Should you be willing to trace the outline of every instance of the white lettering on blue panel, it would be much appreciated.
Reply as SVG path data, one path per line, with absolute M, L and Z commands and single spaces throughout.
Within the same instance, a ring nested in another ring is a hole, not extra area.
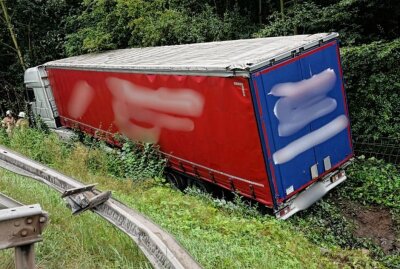
M 329 68 L 321 72 L 312 76 L 311 78 L 296 82 L 291 82 L 281 83 L 274 86 L 269 94 L 280 97 L 274 107 L 274 113 L 279 121 L 278 130 L 279 136 L 284 137 L 291 136 L 315 120 L 329 114 L 337 108 L 337 101 L 333 98 L 326 96 L 334 88 L 336 80 L 336 75 L 333 69 Z M 282 164 L 291 160 L 300 154 L 319 144 L 320 144 L 338 134 L 348 126 L 348 120 L 346 116 L 342 114 L 330 122 L 318 129 L 293 141 L 273 154 L 273 159 L 275 164 Z

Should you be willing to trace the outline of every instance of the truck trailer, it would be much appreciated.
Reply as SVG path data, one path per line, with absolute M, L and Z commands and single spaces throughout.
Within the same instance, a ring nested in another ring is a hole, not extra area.
M 320 34 L 262 38 L 168 46 L 122 49 L 78 56 L 49 62 L 26 71 L 24 80 L 29 93 L 32 111 L 39 116 L 52 128 L 64 127 L 77 128 L 91 135 L 99 135 L 113 144 L 115 134 L 121 134 L 132 140 L 159 144 L 160 152 L 167 158 L 170 179 L 178 185 L 183 184 L 182 175 L 195 181 L 210 183 L 252 199 L 273 209 L 278 218 L 285 219 L 299 211 L 307 208 L 347 178 L 343 168 L 348 165 L 353 155 L 349 118 L 341 66 L 337 32 Z

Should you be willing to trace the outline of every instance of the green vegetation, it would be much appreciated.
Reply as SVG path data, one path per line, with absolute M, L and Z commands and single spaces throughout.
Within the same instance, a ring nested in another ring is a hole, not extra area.
M 23 85 L 23 69 L 62 57 L 119 48 L 178 44 L 232 39 L 335 31 L 340 33 L 342 60 L 353 132 L 355 136 L 390 137 L 399 140 L 400 128 L 399 66 L 400 56 L 400 0 L 328 0 L 284 1 L 270 0 L 249 1 L 197 0 L 42 0 L 0 0 L 8 10 L 0 9 L 0 113 L 10 108 L 16 111 L 26 110 Z M 148 215 L 176 236 L 183 245 L 207 268 L 322 268 L 337 267 L 360 268 L 379 268 L 382 264 L 390 268 L 400 268 L 399 251 L 385 252 L 373 242 L 355 236 L 355 221 L 344 214 L 346 204 L 359 204 L 365 209 L 375 207 L 390 211 L 395 222 L 396 235 L 399 242 L 400 205 L 400 176 L 396 166 L 377 160 L 360 160 L 348 169 L 349 179 L 326 199 L 287 222 L 278 222 L 273 217 L 261 215 L 238 200 L 236 204 L 211 198 L 192 189 L 185 195 L 164 186 L 160 174 L 165 164 L 152 145 L 126 143 L 121 151 L 104 151 L 104 144 L 85 138 L 85 145 L 78 142 L 64 143 L 42 128 L 42 131 L 32 130 L 15 134 L 10 140 L 5 133 L 0 133 L 0 143 L 86 182 L 100 182 L 100 188 L 113 190 L 115 196 Z M 25 179 L 1 171 L 0 190 L 18 196 L 24 203 L 39 202 L 53 215 L 53 224 L 48 227 L 45 235 L 53 239 L 39 245 L 39 259 L 41 267 L 50 268 L 126 268 L 146 266 L 142 257 L 126 238 L 96 217 L 88 214 L 71 219 L 55 193 Z M 0 261 L 6 260 L 10 267 L 10 252 L 0 253 Z M 99 244 L 90 238 L 95 238 L 111 244 Z M 59 257 L 59 249 L 68 259 Z M 94 225 L 98 230 L 89 229 Z
M 392 164 L 374 158 L 366 159 L 362 155 L 347 169 L 348 179 L 340 187 L 336 189 L 325 198 L 309 209 L 293 217 L 290 221 L 298 230 L 303 232 L 310 241 L 323 247 L 334 245 L 344 248 L 368 250 L 375 259 L 380 261 L 389 268 L 400 268 L 400 256 L 399 249 L 384 253 L 382 248 L 368 238 L 357 237 L 354 232 L 356 228 L 354 220 L 351 215 L 356 214 L 360 211 L 367 210 L 367 215 L 371 206 L 383 212 L 389 212 L 393 223 L 394 242 L 400 243 L 400 172 L 398 167 Z M 376 224 L 371 226 L 371 229 L 377 229 L 383 219 L 375 219 Z M 350 212 L 344 213 L 350 208 L 354 208 Z
M 111 175 L 107 167 L 110 160 L 107 153 L 98 144 L 90 142 L 90 148 L 78 142 L 65 144 L 53 134 L 45 134 L 35 128 L 21 132 L 16 132 L 10 140 L 4 132 L 0 136 L 0 144 L 5 144 L 18 151 L 88 183 L 98 182 L 101 190 L 113 190 L 113 196 L 148 216 L 161 226 L 173 234 L 190 253 L 206 268 L 318 268 L 322 263 L 324 268 L 350 267 L 354 266 L 359 268 L 372 267 L 384 267 L 380 262 L 372 260 L 366 253 L 356 248 L 341 248 L 341 243 L 335 234 L 326 235 L 322 229 L 311 238 L 306 231 L 313 227 L 321 227 L 311 220 L 317 216 L 285 222 L 277 221 L 272 215 L 262 215 L 236 198 L 236 203 L 213 199 L 208 195 L 195 190 L 188 190 L 186 194 L 174 190 L 162 183 L 161 179 L 143 181 L 129 177 L 125 179 Z M 40 192 L 35 190 L 37 197 L 28 196 L 31 192 L 19 188 L 19 180 L 30 186 L 30 181 L 2 172 L 8 180 L 2 180 L 5 191 L 25 203 L 40 202 L 47 211 L 55 206 L 46 202 L 46 191 Z M 90 221 L 78 222 L 86 227 L 82 229 L 90 234 Z M 128 246 L 124 246 L 113 253 L 126 253 Z M 108 262 L 112 264 L 123 261 L 126 257 L 121 254 L 121 260 L 116 261 L 111 258 Z M 67 225 L 79 225 L 74 223 L 75 219 L 69 217 Z M 93 252 L 105 253 L 99 246 Z M 69 216 L 69 213 L 56 209 L 64 216 Z M 55 202 L 57 198 L 55 193 L 49 200 Z M 70 230 L 69 239 L 77 230 Z M 81 217 L 92 218 L 88 213 Z M 321 215 L 320 220 L 324 221 L 327 217 Z M 93 159 L 97 160 L 93 170 Z M 105 242 L 109 235 L 103 235 Z M 87 233 L 80 233 L 85 238 Z M 57 200 L 58 205 L 63 203 Z M 48 236 L 53 238 L 54 233 Z M 325 207 L 330 205 L 323 203 Z
M 227 9 L 220 17 L 210 3 L 200 4 L 190 1 L 149 1 L 135 0 L 131 1 L 117 0 L 115 1 L 84 1 L 85 8 L 81 14 L 67 18 L 68 25 L 79 30 L 67 35 L 65 46 L 67 55 L 74 55 L 124 47 L 166 45 L 244 38 L 249 38 L 254 30 L 254 25 L 251 21 L 249 12 L 239 15 L 238 7 Z
M 58 192 L 42 184 L 4 170 L 0 168 L 0 186 L 1 192 L 17 199 L 25 204 L 34 204 L 38 203 L 50 214 L 50 221 L 44 232 L 44 241 L 35 245 L 36 260 L 39 268 L 66 268 L 71 269 L 80 268 L 84 269 L 93 268 L 151 268 L 147 260 L 138 248 L 133 245 L 131 239 L 95 214 L 84 214 L 76 216 L 72 216 L 69 209 L 65 205 Z M 13 250 L 0 251 L 0 268 L 5 269 L 10 269 L 14 268 L 13 259 Z
M 354 135 L 386 136 L 399 136 L 399 98 L 398 93 L 399 83 L 398 74 L 400 23 L 398 19 L 400 15 L 400 2 L 396 0 L 344 0 L 336 1 L 320 0 L 290 1 L 264 0 L 254 1 L 238 0 L 234 1 L 212 0 L 155 0 L 151 1 L 135 0 L 45 0 L 38 1 L 24 0 L 1 0 L 8 9 L 13 36 L 9 31 L 4 12 L 0 9 L 0 97 L 0 114 L 11 108 L 16 111 L 25 110 L 23 82 L 23 69 L 18 54 L 22 55 L 24 67 L 36 66 L 50 60 L 87 53 L 120 48 L 180 44 L 244 38 L 299 34 L 308 34 L 333 31 L 339 32 L 343 50 L 343 63 Z M 14 38 L 18 44 L 18 50 L 14 44 Z
M 79 131 L 76 131 L 76 135 L 72 139 L 72 143 L 82 141 L 87 148 L 88 157 L 85 163 L 91 172 L 102 173 L 118 178 L 127 178 L 137 180 L 149 179 L 162 176 L 166 160 L 162 158 L 161 154 L 158 150 L 158 146 L 148 143 L 133 142 L 125 137 L 116 135 L 115 138 L 122 147 L 119 149 L 112 149 L 107 146 L 105 142 L 89 136 Z M 30 133 L 20 133 L 19 135 L 29 140 L 32 136 Z
M 352 132 L 358 135 L 368 135 L 376 138 L 381 137 L 392 137 L 400 140 L 400 68 L 399 64 L 400 58 L 400 38 L 390 42 L 376 42 L 366 45 L 351 47 L 346 48 L 342 50 L 342 61 L 349 104 L 349 109 L 352 122 Z
M 294 1 L 295 4 L 289 7 L 283 17 L 280 12 L 276 11 L 268 17 L 269 22 L 256 34 L 259 36 L 273 36 L 290 35 L 295 32 L 299 34 L 306 34 L 322 32 L 339 32 L 341 37 L 342 44 L 348 46 L 368 43 L 379 40 L 389 40 L 398 38 L 399 30 L 399 24 L 395 18 L 396 14 L 400 14 L 399 6 L 395 2 L 395 0 L 387 0 L 383 1 L 377 0 L 350 0 L 328 1 L 309 0 L 307 1 Z M 383 17 L 383 14 L 393 14 L 394 17 Z
M 348 170 L 349 179 L 346 185 L 339 190 L 342 197 L 361 202 L 366 205 L 377 205 L 392 209 L 400 212 L 400 174 L 398 169 L 395 165 L 373 158 L 365 160 L 363 156 L 361 156 L 358 161 L 351 166 Z

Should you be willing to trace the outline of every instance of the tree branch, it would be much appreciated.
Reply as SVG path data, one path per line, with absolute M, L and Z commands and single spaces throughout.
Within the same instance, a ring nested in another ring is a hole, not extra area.
M 0 40 L 0 44 L 1 44 L 6 47 L 12 50 L 12 51 L 17 52 L 17 50 L 13 47 L 1 41 Z

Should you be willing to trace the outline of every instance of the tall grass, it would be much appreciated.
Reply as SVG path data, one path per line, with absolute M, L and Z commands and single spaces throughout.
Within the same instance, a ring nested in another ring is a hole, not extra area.
M 76 216 L 72 216 L 57 192 L 42 184 L 4 170 L 0 169 L 0 191 L 8 195 L 17 199 L 25 204 L 30 204 L 39 203 L 49 214 L 49 223 L 45 229 L 43 235 L 44 241 L 36 244 L 36 257 L 38 268 L 69 268 L 73 269 L 78 268 L 150 268 L 149 264 L 144 256 L 139 249 L 135 246 L 130 238 L 106 222 L 100 217 L 95 214 L 84 214 Z M 12 250 L 0 252 L 0 269 L 14 268 Z
M 341 268 L 346 267 L 369 268 L 379 268 L 380 264 L 372 260 L 362 250 L 344 250 L 333 244 L 322 248 L 308 240 L 302 233 L 293 228 L 290 223 L 278 221 L 272 216 L 259 214 L 240 205 L 214 200 L 209 195 L 194 193 L 185 194 L 174 190 L 162 184 L 157 180 L 138 180 L 140 173 L 137 179 L 126 174 L 115 174 L 109 168 L 111 155 L 97 146 L 86 147 L 80 143 L 64 144 L 54 134 L 44 135 L 36 130 L 30 130 L 25 133 L 15 134 L 11 139 L 5 136 L 0 136 L 0 143 L 5 143 L 14 149 L 46 163 L 57 169 L 86 183 L 98 182 L 100 190 L 113 190 L 113 196 L 130 206 L 142 212 L 176 237 L 185 248 L 206 268 Z M 101 252 L 124 253 L 125 249 L 119 250 L 107 249 L 103 251 L 93 246 L 93 253 Z M 108 230 L 103 230 L 104 237 L 108 238 Z M 36 197 L 47 196 L 44 192 Z M 116 156 L 121 156 L 121 152 L 115 152 Z M 86 226 L 86 230 L 89 234 L 91 229 Z M 150 177 L 144 172 L 143 178 Z M 158 174 L 154 173 L 152 178 Z M 143 158 L 138 155 L 138 159 Z

